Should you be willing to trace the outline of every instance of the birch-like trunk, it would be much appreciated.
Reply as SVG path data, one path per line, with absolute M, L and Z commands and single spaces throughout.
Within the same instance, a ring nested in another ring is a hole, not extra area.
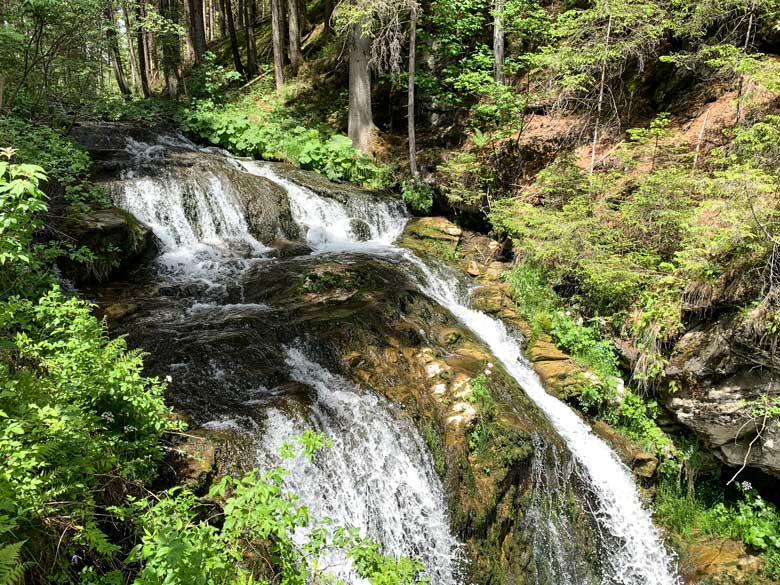
M 503 17 L 505 0 L 495 0 L 494 8 L 493 37 L 493 45 L 494 67 L 493 66 L 494 79 L 496 83 L 503 85 L 505 80 L 504 72 L 505 54 Z

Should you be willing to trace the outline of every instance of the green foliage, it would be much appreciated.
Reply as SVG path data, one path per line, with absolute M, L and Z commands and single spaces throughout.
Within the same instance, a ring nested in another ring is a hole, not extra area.
M 403 200 L 416 215 L 424 215 L 429 213 L 433 205 L 433 191 L 431 185 L 417 181 L 404 181 L 401 185 Z
M 254 470 L 237 479 L 225 477 L 212 488 L 208 496 L 222 505 L 205 504 L 186 490 L 172 489 L 156 504 L 142 499 L 125 512 L 138 515 L 143 534 L 141 543 L 130 553 L 130 560 L 141 563 L 142 568 L 134 583 L 138 585 L 151 585 L 163 582 L 178 585 L 222 583 L 226 584 L 275 583 L 298 585 L 314 582 L 333 582 L 335 578 L 323 562 L 324 556 L 338 551 L 352 561 L 358 575 L 374 585 L 408 585 L 427 582 L 420 562 L 406 558 L 393 558 L 382 554 L 379 545 L 361 537 L 356 530 L 333 525 L 330 520 L 313 518 L 306 507 L 298 504 L 296 495 L 285 490 L 282 484 L 288 470 L 281 466 L 263 472 Z M 323 435 L 308 430 L 304 435 L 292 438 L 282 450 L 282 457 L 289 460 L 299 456 L 313 457 L 315 451 L 329 443 Z M 303 541 L 293 536 L 303 532 L 307 535 Z
M 183 122 L 189 131 L 214 144 L 222 146 L 237 154 L 269 160 L 285 161 L 302 168 L 320 172 L 332 180 L 346 180 L 372 187 L 382 187 L 389 181 L 389 172 L 387 168 L 378 166 L 365 155 L 354 149 L 348 137 L 337 134 L 327 135 L 317 129 L 301 126 L 280 107 L 270 111 L 259 109 L 252 101 L 246 101 L 241 104 L 221 107 L 205 102 L 183 114 Z
M 7 545 L 0 545 L 0 585 L 16 585 L 22 581 L 27 564 L 20 561 L 20 552 L 23 542 L 18 542 Z
M 577 404 L 585 412 L 596 414 L 625 434 L 653 451 L 662 452 L 669 449 L 672 443 L 655 422 L 660 410 L 656 401 L 642 399 L 630 389 L 619 389 L 620 372 L 616 354 L 612 344 L 605 339 L 601 323 L 595 320 L 588 324 L 584 324 L 562 308 L 563 302 L 552 290 L 540 269 L 526 263 L 519 265 L 504 275 L 520 313 L 531 326 L 535 336 L 545 333 L 549 334 L 557 346 L 567 351 L 575 362 L 589 372 L 588 379 L 584 382 L 576 395 Z
M 496 414 L 496 404 L 488 385 L 488 376 L 484 371 L 470 380 L 471 390 L 466 399 L 477 407 L 478 413 L 468 437 L 468 444 L 471 452 L 477 454 L 484 452 L 488 447 L 490 442 L 494 437 L 495 431 L 494 427 L 495 423 L 494 419 Z
M 217 58 L 212 52 L 208 51 L 203 57 L 203 62 L 194 69 L 191 84 L 191 94 L 193 98 L 200 100 L 209 100 L 210 104 L 218 103 L 224 99 L 226 89 L 234 82 L 240 79 L 240 74 L 234 71 L 230 71 L 218 63 Z
M 14 298 L 0 304 L 0 455 L 5 463 L 0 475 L 0 539 L 27 539 L 35 551 L 25 555 L 58 570 L 53 554 L 58 547 L 60 563 L 71 555 L 65 553 L 77 547 L 97 556 L 116 553 L 100 526 L 98 507 L 111 498 L 112 482 L 142 481 L 150 477 L 163 454 L 159 442 L 163 433 L 174 427 L 162 397 L 163 386 L 156 380 L 143 377 L 141 354 L 127 349 L 123 338 L 108 340 L 102 323 L 91 314 L 89 305 L 53 290 L 36 302 Z
M 90 208 L 108 205 L 110 201 L 104 191 L 94 186 L 88 179 L 91 164 L 91 160 L 86 152 L 56 129 L 40 124 L 36 124 L 17 117 L 0 117 L 0 147 L 9 147 L 15 149 L 14 162 L 36 165 L 45 169 L 50 180 L 49 189 L 54 194 L 62 193 L 65 199 L 82 211 Z

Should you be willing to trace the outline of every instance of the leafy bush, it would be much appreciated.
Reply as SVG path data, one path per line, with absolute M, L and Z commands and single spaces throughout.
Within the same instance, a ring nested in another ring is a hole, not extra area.
M 158 503 L 152 504 L 147 500 L 140 501 L 127 511 L 137 516 L 143 532 L 142 541 L 130 554 L 130 559 L 140 563 L 142 568 L 135 581 L 135 585 L 154 585 L 163 582 L 173 585 L 208 584 L 212 583 L 239 584 L 276 582 L 294 584 L 331 581 L 334 577 L 321 562 L 325 554 L 342 555 L 351 561 L 359 576 L 376 585 L 409 585 L 428 581 L 422 576 L 423 564 L 407 558 L 394 558 L 381 554 L 379 545 L 360 536 L 357 530 L 335 526 L 327 519 L 312 518 L 308 509 L 298 504 L 296 495 L 285 491 L 282 484 L 288 470 L 280 466 L 265 472 L 252 471 L 237 479 L 226 477 L 212 487 L 209 497 L 222 505 L 205 504 L 191 493 L 177 488 L 168 492 Z M 316 450 L 328 443 L 324 436 L 309 431 L 284 445 L 281 452 L 284 459 L 291 459 L 301 455 L 312 458 Z
M 91 314 L 90 306 L 55 289 L 36 302 L 13 297 L 0 305 L 0 455 L 5 463 L 0 473 L 0 539 L 27 540 L 36 553 L 28 551 L 25 556 L 44 562 L 54 562 L 49 556 L 59 547 L 58 561 L 71 557 L 66 551 L 87 550 L 89 554 L 104 555 L 115 552 L 103 529 L 98 507 L 112 501 L 120 482 L 146 481 L 153 473 L 163 453 L 159 441 L 163 433 L 175 427 L 163 402 L 163 386 L 155 379 L 142 377 L 141 353 L 127 350 L 123 338 L 108 340 L 102 323 Z
M 433 205 L 433 191 L 431 185 L 417 181 L 404 181 L 401 186 L 403 200 L 416 215 L 424 215 L 430 212 Z
M 345 180 L 355 182 L 371 187 L 382 187 L 389 181 L 389 169 L 376 165 L 365 155 L 354 149 L 349 138 L 340 134 L 327 135 L 319 130 L 302 126 L 279 108 L 269 111 L 263 110 L 250 103 L 221 107 L 206 103 L 187 111 L 183 117 L 183 122 L 189 131 L 212 143 L 226 148 L 237 154 L 263 159 L 284 161 L 303 168 L 320 172 L 332 180 Z
M 56 193 L 61 192 L 65 199 L 83 211 L 91 207 L 102 207 L 111 203 L 103 190 L 93 185 L 88 179 L 91 160 L 86 152 L 56 129 L 17 118 L 0 116 L 0 147 L 14 148 L 15 154 L 15 161 L 22 164 L 33 164 L 46 169 L 47 174 L 55 183 L 49 187 Z

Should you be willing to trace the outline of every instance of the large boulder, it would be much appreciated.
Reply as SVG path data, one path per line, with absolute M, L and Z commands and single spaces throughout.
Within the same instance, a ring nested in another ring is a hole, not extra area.
M 66 257 L 60 259 L 59 264 L 66 276 L 80 283 L 92 280 L 104 280 L 114 271 L 126 269 L 141 260 L 155 253 L 157 249 L 156 243 L 152 230 L 129 213 L 116 207 L 110 207 L 84 213 L 80 213 L 70 208 L 66 208 L 63 213 L 65 219 L 57 224 L 57 228 L 68 237 L 75 248 L 88 248 L 94 256 L 93 260 L 85 262 L 76 262 Z
M 711 323 L 705 324 L 688 331 L 675 345 L 665 377 L 667 391 L 666 405 L 680 423 L 693 430 L 724 463 L 734 466 L 748 465 L 780 477 L 780 423 L 771 417 L 764 417 L 761 406 L 780 398 L 780 377 L 777 371 L 762 364 L 757 346 L 744 335 L 737 315 L 727 315 Z

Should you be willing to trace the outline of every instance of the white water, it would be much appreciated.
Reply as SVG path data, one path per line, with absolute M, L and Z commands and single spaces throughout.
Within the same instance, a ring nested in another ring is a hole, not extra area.
M 369 253 L 397 253 L 415 265 L 421 274 L 420 285 L 427 294 L 445 307 L 484 342 L 546 415 L 586 474 L 588 483 L 595 497 L 596 508 L 592 511 L 605 538 L 602 584 L 607 585 L 675 585 L 680 582 L 673 569 L 673 560 L 666 551 L 661 535 L 652 522 L 650 514 L 643 506 L 630 472 L 606 443 L 595 435 L 584 421 L 567 405 L 546 392 L 532 367 L 522 354 L 520 342 L 509 333 L 502 322 L 468 306 L 468 299 L 461 298 L 456 284 L 460 279 L 454 272 L 440 267 L 434 269 L 407 250 L 390 247 L 402 231 L 407 218 L 406 213 L 394 213 L 391 208 L 382 209 L 376 215 L 383 218 L 369 242 L 359 242 L 348 228 L 349 212 L 344 205 L 321 197 L 276 175 L 258 163 L 244 164 L 248 169 L 277 182 L 287 189 L 297 220 L 317 232 L 310 240 L 320 251 L 341 250 Z M 578 585 L 571 575 L 559 572 L 557 585 Z
M 267 466 L 275 463 L 275 455 L 284 441 L 308 428 L 313 428 L 331 438 L 334 445 L 322 449 L 312 462 L 301 459 L 288 464 L 290 472 L 284 483 L 316 517 L 328 517 L 340 525 L 358 528 L 362 534 L 382 544 L 386 553 L 422 559 L 434 585 L 452 585 L 456 584 L 457 543 L 451 535 L 442 486 L 433 466 L 426 446 L 413 424 L 387 400 L 370 391 L 362 390 L 350 381 L 331 373 L 307 358 L 300 349 L 288 348 L 287 362 L 292 378 L 315 389 L 316 400 L 305 418 L 294 418 L 278 409 L 269 409 L 259 457 Z M 324 564 L 334 566 L 334 573 L 353 582 L 359 581 L 341 556 L 326 559 Z
M 408 217 L 398 202 L 379 202 L 371 198 L 357 198 L 346 205 L 315 193 L 279 176 L 262 163 L 244 162 L 247 171 L 267 177 L 287 189 L 295 221 L 307 229 L 307 240 L 317 254 L 337 251 L 396 255 L 407 260 L 419 271 L 421 288 L 481 338 L 551 421 L 580 466 L 595 502 L 593 513 L 604 536 L 602 553 L 603 585 L 674 585 L 679 583 L 658 532 L 641 503 L 629 470 L 569 407 L 547 393 L 521 352 L 520 344 L 499 321 L 471 308 L 456 286 L 460 279 L 454 272 L 426 264 L 408 251 L 392 247 Z M 291 487 L 302 492 L 305 503 L 340 522 L 351 522 L 379 540 L 392 553 L 420 555 L 429 563 L 434 585 L 457 583 L 453 568 L 454 541 L 449 533 L 440 486 L 415 429 L 370 393 L 359 394 L 347 381 L 331 374 L 292 351 L 288 363 L 294 376 L 317 389 L 319 399 L 312 414 L 314 421 L 334 438 L 333 454 L 314 465 L 301 465 L 290 477 Z M 125 188 L 118 203 L 152 226 L 164 245 L 163 266 L 170 272 L 214 283 L 232 259 L 260 254 L 266 248 L 250 236 L 233 188 L 217 175 L 195 184 L 164 172 L 156 178 L 126 172 Z M 271 410 L 263 449 L 266 455 L 287 435 L 302 431 L 304 422 Z M 553 575 L 556 585 L 577 585 L 577 571 L 561 560 Z M 535 542 L 535 554 L 562 559 L 569 553 L 550 539 Z M 147 145 L 138 150 L 151 161 L 158 156 L 163 145 Z M 553 525 L 549 530 L 565 531 L 565 526 Z M 231 421 L 214 421 L 214 425 L 227 425 Z
M 567 405 L 546 392 L 532 367 L 522 354 L 520 344 L 507 330 L 503 323 L 467 306 L 458 296 L 451 284 L 458 277 L 444 269 L 438 273 L 409 253 L 405 256 L 416 265 L 425 277 L 422 286 L 429 295 L 451 311 L 456 317 L 489 346 L 493 353 L 546 415 L 585 471 L 596 500 L 596 508 L 593 512 L 601 529 L 609 534 L 609 546 L 605 547 L 603 584 L 635 585 L 671 585 L 679 582 L 672 569 L 672 560 L 664 548 L 660 533 L 653 524 L 649 512 L 643 507 L 630 472 L 606 443 L 595 435 L 584 421 Z
M 201 282 L 209 286 L 220 286 L 216 277 L 239 272 L 246 264 L 245 259 L 259 256 L 270 249 L 251 235 L 236 189 L 227 178 L 205 169 L 199 169 L 197 173 L 174 174 L 163 163 L 168 146 L 175 146 L 181 149 L 193 150 L 192 144 L 177 137 L 161 136 L 158 144 L 150 144 L 129 139 L 127 149 L 133 166 L 123 172 L 121 186 L 114 195 L 115 203 L 152 228 L 162 247 L 162 254 L 158 260 L 165 274 L 173 280 Z
M 280 176 L 270 166 L 254 161 L 241 161 L 248 172 L 267 178 L 287 189 L 294 221 L 306 229 L 307 242 L 317 254 L 332 252 L 357 252 L 382 254 L 400 236 L 408 219 L 404 205 L 396 200 L 375 198 L 370 196 L 352 197 L 347 204 L 318 195 L 309 189 Z M 361 230 L 368 233 L 361 235 Z

